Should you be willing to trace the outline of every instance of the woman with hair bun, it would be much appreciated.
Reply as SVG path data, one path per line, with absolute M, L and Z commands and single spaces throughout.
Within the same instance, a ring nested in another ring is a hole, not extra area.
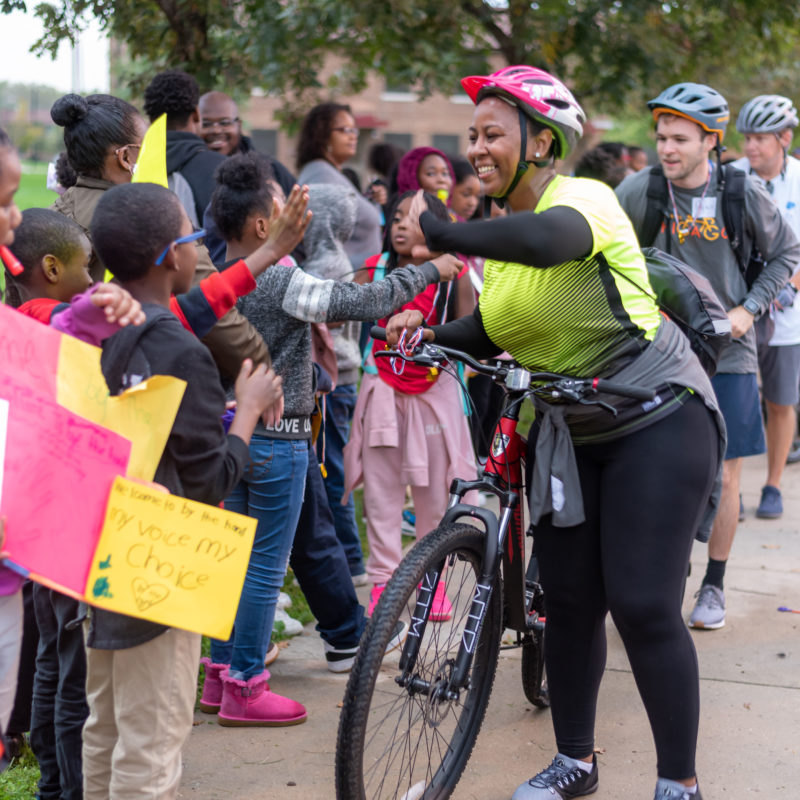
M 120 98 L 104 94 L 96 94 L 85 97 L 68 93 L 55 102 L 51 109 L 51 117 L 56 124 L 64 128 L 64 141 L 68 163 L 76 175 L 75 182 L 53 205 L 54 209 L 77 222 L 87 234 L 95 208 L 105 190 L 115 185 L 130 182 L 147 126 L 143 118 L 135 107 Z M 89 266 L 91 275 L 94 282 L 102 280 L 104 269 L 93 252 Z
M 56 101 L 51 109 L 53 122 L 63 127 L 67 161 L 76 174 L 69 188 L 55 201 L 52 208 L 78 223 L 91 241 L 89 228 L 97 205 L 107 189 L 131 181 L 147 125 L 139 111 L 129 103 L 111 95 L 97 94 L 84 97 L 68 93 Z M 207 296 L 213 308 L 221 310 L 213 327 L 201 334 L 221 372 L 229 378 L 236 378 L 243 358 L 251 358 L 255 364 L 261 363 L 270 364 L 269 355 L 260 338 L 235 310 L 222 309 L 208 294 L 208 278 L 216 279 L 216 272 L 205 248 L 198 244 L 198 264 L 194 280 L 200 282 L 198 290 Z M 102 281 L 105 270 L 93 250 L 89 264 L 89 271 L 94 282 Z M 69 175 L 62 162 L 62 174 Z

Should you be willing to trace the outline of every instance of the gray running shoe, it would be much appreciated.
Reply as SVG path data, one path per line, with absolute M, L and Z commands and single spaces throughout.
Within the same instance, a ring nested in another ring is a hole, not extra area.
M 598 787 L 598 773 L 596 757 L 593 757 L 592 769 L 589 773 L 577 766 L 575 760 L 558 753 L 548 767 L 518 787 L 512 796 L 512 800 L 547 800 L 575 798 L 594 793 Z
M 723 627 L 725 623 L 725 599 L 724 592 L 717 587 L 709 584 L 704 584 L 696 594 L 697 600 L 689 621 L 691 627 L 699 629 L 717 629 Z
M 703 800 L 698 787 L 696 793 L 690 793 L 678 782 L 665 779 L 659 777 L 655 792 L 654 800 Z

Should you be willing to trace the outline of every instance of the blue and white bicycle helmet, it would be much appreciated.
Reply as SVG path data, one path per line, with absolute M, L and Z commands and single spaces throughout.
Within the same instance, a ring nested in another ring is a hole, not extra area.
M 737 118 L 736 127 L 739 132 L 743 134 L 779 133 L 787 128 L 794 128 L 798 126 L 798 113 L 791 100 L 783 96 L 777 95 L 760 95 L 753 98 L 743 105 Z
M 666 113 L 683 117 L 698 124 L 701 128 L 709 133 L 716 133 L 720 144 L 723 140 L 730 117 L 728 104 L 724 97 L 711 87 L 701 84 L 686 82 L 676 84 L 666 89 L 662 93 L 647 104 L 656 122 L 661 114 Z

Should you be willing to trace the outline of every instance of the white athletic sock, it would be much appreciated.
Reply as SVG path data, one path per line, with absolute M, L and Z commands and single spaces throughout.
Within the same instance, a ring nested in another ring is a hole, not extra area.
M 692 796 L 696 794 L 698 789 L 698 784 L 689 787 L 677 781 L 663 778 L 658 779 L 659 784 L 668 786 L 682 792 L 686 795 Z
M 593 762 L 585 762 L 581 760 L 572 758 L 560 753 L 558 755 L 570 765 L 579 767 L 583 771 L 587 773 L 591 773 L 593 769 Z

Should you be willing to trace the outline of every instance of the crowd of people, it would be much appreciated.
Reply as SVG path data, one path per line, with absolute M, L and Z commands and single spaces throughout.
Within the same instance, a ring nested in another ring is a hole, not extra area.
M 724 573 L 742 510 L 739 486 L 743 457 L 767 452 L 768 471 L 757 515 L 777 519 L 782 513 L 780 482 L 796 431 L 800 377 L 800 241 L 800 164 L 788 155 L 798 118 L 790 99 L 764 94 L 745 103 L 735 125 L 745 137 L 745 157 L 727 166 L 721 157 L 729 116 L 726 100 L 711 87 L 683 82 L 667 88 L 648 104 L 655 124 L 657 165 L 639 148 L 604 142 L 575 159 L 587 118 L 568 88 L 542 69 L 513 67 L 462 81 L 475 106 L 466 156 L 420 146 L 406 153 L 381 142 L 369 154 L 370 181 L 363 192 L 349 165 L 360 135 L 350 106 L 324 102 L 305 115 L 298 142 L 296 174 L 245 137 L 235 100 L 221 91 L 201 95 L 194 78 L 176 69 L 155 76 L 145 91 L 143 111 L 112 95 L 64 95 L 50 112 L 65 134 L 53 209 L 16 209 L 21 164 L 11 141 L 0 130 L 0 240 L 22 265 L 18 276 L 6 270 L 5 302 L 37 320 L 102 347 L 102 370 L 113 395 L 156 373 L 180 377 L 188 385 L 154 480 L 172 493 L 249 515 L 258 523 L 231 637 L 211 641 L 209 657 L 201 659 L 200 635 L 85 606 L 0 565 L 0 728 L 9 741 L 27 732 L 39 765 L 41 799 L 175 798 L 181 778 L 181 750 L 191 730 L 202 660 L 200 708 L 224 726 L 288 726 L 309 719 L 302 701 L 284 696 L 266 668 L 279 654 L 270 637 L 288 623 L 280 593 L 290 565 L 316 620 L 328 669 L 349 671 L 367 621 L 402 557 L 401 518 L 410 493 L 419 535 L 433 528 L 446 509 L 450 479 L 477 476 L 500 403 L 494 386 L 415 366 L 399 370 L 375 354 L 369 323 L 385 326 L 390 343 L 412 334 L 488 358 L 513 358 L 529 369 L 612 378 L 654 390 L 650 403 L 606 397 L 615 415 L 537 403 L 527 462 L 549 459 L 549 472 L 564 482 L 563 498 L 535 491 L 529 502 L 547 610 L 546 661 L 558 753 L 550 765 L 516 788 L 514 800 L 580 797 L 597 789 L 593 718 L 605 661 L 605 618 L 610 612 L 622 637 L 652 729 L 657 755 L 656 800 L 700 800 L 695 768 L 699 704 L 697 660 L 681 605 L 692 541 L 708 541 L 708 564 L 688 626 L 714 630 L 725 624 Z M 707 278 L 729 315 L 732 337 L 709 378 L 679 328 L 662 314 L 652 292 L 641 248 L 654 245 L 684 260 Z M 147 124 L 166 114 L 167 187 L 132 181 Z M 362 485 L 368 556 L 363 551 L 351 494 Z M 440 584 L 430 612 L 434 624 L 451 618 L 451 602 Z M 400 647 L 408 630 L 398 623 L 386 651 Z M 569 447 L 543 444 L 567 429 Z M 367 609 L 359 603 L 355 586 L 371 588 Z M 573 176 L 556 171 L 573 157 Z

